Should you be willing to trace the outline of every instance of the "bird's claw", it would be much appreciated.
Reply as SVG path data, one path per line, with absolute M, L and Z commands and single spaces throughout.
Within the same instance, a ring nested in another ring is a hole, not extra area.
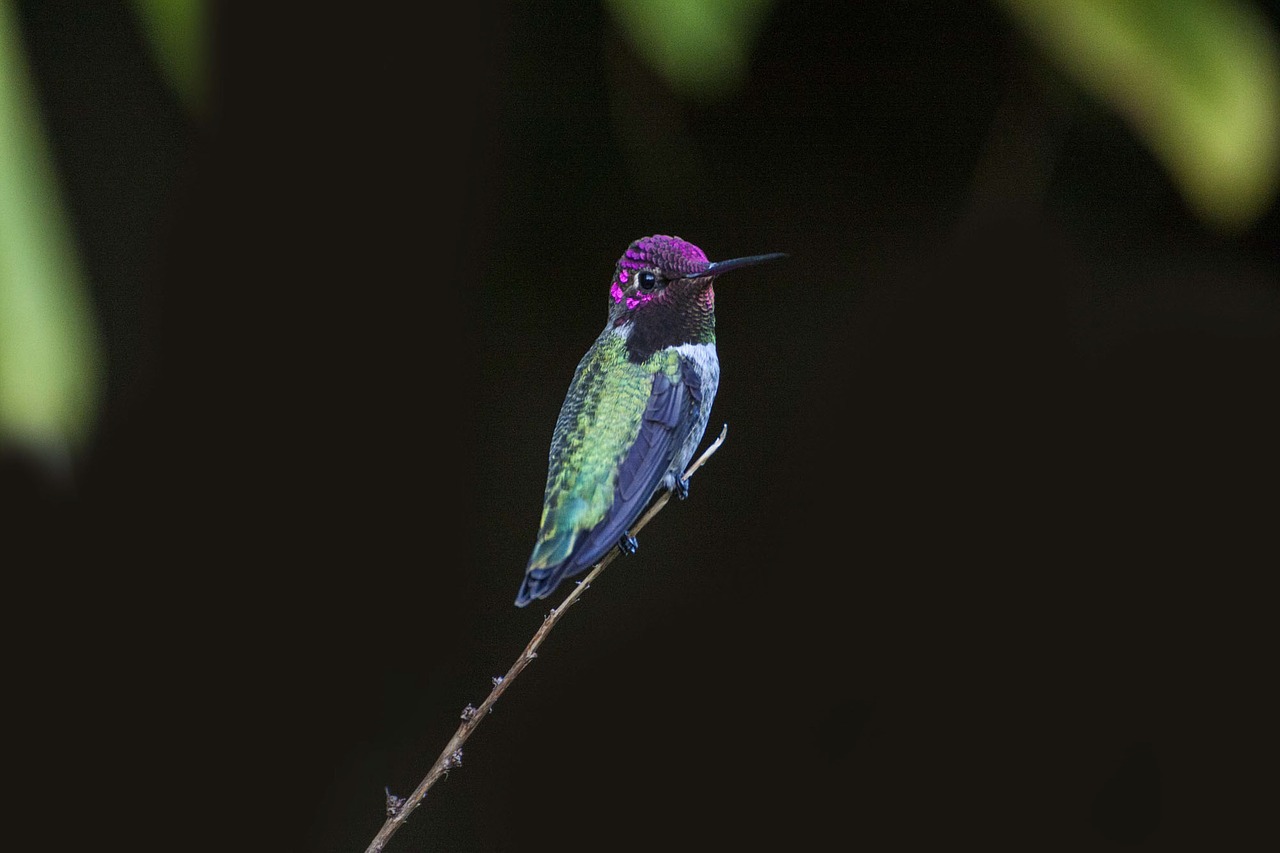
M 689 483 L 687 479 L 683 478 L 676 478 L 674 486 L 674 490 L 678 499 L 683 500 L 687 499 L 689 492 Z
M 618 545 L 621 551 L 629 555 L 635 554 L 638 548 L 638 540 L 633 536 L 628 533 L 624 532 L 620 538 Z

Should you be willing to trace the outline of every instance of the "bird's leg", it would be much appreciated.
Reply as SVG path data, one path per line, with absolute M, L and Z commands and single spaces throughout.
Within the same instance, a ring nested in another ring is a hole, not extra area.
M 689 485 L 688 480 L 682 477 L 676 477 L 674 485 L 674 490 L 678 499 L 683 500 L 687 499 L 689 492 Z
M 628 555 L 634 555 L 638 548 L 638 542 L 636 538 L 625 531 L 619 540 L 618 545 L 622 552 Z

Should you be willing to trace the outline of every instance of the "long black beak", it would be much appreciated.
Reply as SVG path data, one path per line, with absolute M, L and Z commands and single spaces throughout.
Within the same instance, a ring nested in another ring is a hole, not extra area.
M 761 255 L 745 257 L 711 263 L 704 271 L 687 277 L 691 278 L 698 278 L 710 276 L 717 276 L 728 271 L 788 257 L 785 253 L 773 253 Z

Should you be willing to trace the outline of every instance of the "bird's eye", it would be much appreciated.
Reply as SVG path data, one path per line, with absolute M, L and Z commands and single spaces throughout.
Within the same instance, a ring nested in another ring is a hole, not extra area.
M 638 273 L 637 279 L 639 288 L 645 291 L 651 291 L 657 284 L 657 278 L 654 272 L 648 271 L 643 271 Z

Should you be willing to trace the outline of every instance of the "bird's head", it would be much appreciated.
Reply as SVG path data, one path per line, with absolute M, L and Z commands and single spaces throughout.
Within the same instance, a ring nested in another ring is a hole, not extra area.
M 700 248 L 678 237 L 656 234 L 634 241 L 618 261 L 611 284 L 609 324 L 616 329 L 626 330 L 633 339 L 633 349 L 652 351 L 665 346 L 714 342 L 714 279 L 729 270 L 784 257 L 780 254 L 761 255 L 711 263 Z

